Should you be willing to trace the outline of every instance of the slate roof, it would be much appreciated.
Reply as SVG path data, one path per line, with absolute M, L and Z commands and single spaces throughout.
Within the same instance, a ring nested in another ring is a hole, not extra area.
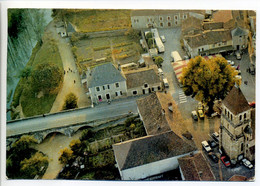
M 118 166 L 119 170 L 123 170 L 135 167 L 154 162 L 173 157 L 192 152 L 198 149 L 189 145 L 182 139 L 173 132 L 169 131 L 158 135 L 148 136 L 128 141 L 113 145 L 113 149 Z
M 247 101 L 240 88 L 234 86 L 227 96 L 225 98 L 222 103 L 235 115 L 236 115 L 250 109 L 250 106 L 249 106 Z
M 196 36 L 186 36 L 185 38 L 187 41 L 190 47 L 194 48 L 205 45 L 209 45 L 214 44 L 220 42 L 232 40 L 232 38 L 229 30 L 224 30 L 223 29 L 219 30 L 205 31 L 203 33 L 195 35 Z
M 152 69 L 148 69 L 150 70 L 140 71 L 132 73 L 125 74 L 127 86 L 128 90 L 129 89 L 142 86 L 146 83 L 149 85 L 156 84 L 161 82 L 158 76 L 154 70 Z
M 200 14 L 204 15 L 205 14 L 205 10 L 175 10 L 171 9 L 173 10 L 165 9 L 166 10 L 160 9 L 135 9 L 137 10 L 132 10 L 131 12 L 131 16 L 151 16 L 168 15 L 182 13 L 187 13 L 191 12 Z
M 89 76 L 88 84 L 89 84 L 88 88 L 97 87 L 95 86 L 100 86 L 113 83 L 125 81 L 125 79 L 122 75 L 115 67 L 112 63 L 105 63 L 107 64 L 100 65 L 94 68 L 91 73 L 91 76 Z
M 242 27 L 238 27 L 236 28 L 231 31 L 232 36 L 241 36 L 248 35 L 248 32 L 250 32 L 246 29 L 240 28 Z
M 198 153 L 191 156 L 190 155 L 182 157 L 178 159 L 179 165 L 180 169 L 181 168 L 185 181 L 215 181 L 216 179 L 210 167 L 202 153 Z
M 75 32 L 75 30 L 73 26 L 72 27 L 71 23 L 68 23 L 68 25 L 66 31 L 69 32 Z
M 143 121 L 146 132 L 149 135 L 153 135 L 157 134 L 171 130 L 165 116 L 165 114 L 163 114 L 163 110 L 159 100 L 156 94 L 157 93 L 153 93 L 143 98 L 139 99 L 135 102 L 137 102 L 138 109 Z

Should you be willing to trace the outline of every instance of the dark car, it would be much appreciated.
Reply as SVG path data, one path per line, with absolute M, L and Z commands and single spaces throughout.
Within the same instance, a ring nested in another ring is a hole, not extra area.
M 218 144 L 213 140 L 209 140 L 208 143 L 209 144 L 211 148 L 213 148 L 217 147 Z
M 231 165 L 229 159 L 225 156 L 223 156 L 220 158 L 223 163 L 226 167 L 229 167 Z
M 218 158 L 214 153 L 209 153 L 208 155 L 211 160 L 213 160 L 213 162 L 217 163 L 219 159 Z
M 219 134 L 216 132 L 215 131 L 212 135 L 212 138 L 217 142 L 219 142 Z

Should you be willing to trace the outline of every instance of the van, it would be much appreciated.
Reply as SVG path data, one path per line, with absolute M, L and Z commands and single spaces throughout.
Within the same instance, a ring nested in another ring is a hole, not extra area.
M 165 88 L 169 88 L 169 84 L 167 78 L 164 78 L 163 81 Z
M 177 52 L 179 51 L 172 51 L 171 54 L 172 60 L 173 62 L 182 61 L 182 59 L 179 53 Z
M 161 77 L 163 74 L 163 72 L 161 68 L 158 69 L 158 73 Z

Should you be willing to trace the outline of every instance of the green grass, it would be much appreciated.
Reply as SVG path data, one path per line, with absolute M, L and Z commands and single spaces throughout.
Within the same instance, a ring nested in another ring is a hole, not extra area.
M 22 107 L 25 118 L 26 117 L 48 113 L 51 109 L 54 101 L 55 101 L 57 94 L 46 94 L 42 97 L 41 98 L 37 98 L 37 96 L 31 86 L 31 82 L 30 77 L 27 79 L 20 79 L 15 91 L 13 100 L 12 101 L 12 105 L 16 107 L 21 102 Z M 40 47 L 39 42 L 32 51 L 32 54 L 26 66 L 31 66 L 34 71 L 35 67 L 39 64 L 48 63 L 53 63 L 63 70 L 63 65 L 56 45 L 46 40 Z M 12 117 L 12 120 L 16 118 Z

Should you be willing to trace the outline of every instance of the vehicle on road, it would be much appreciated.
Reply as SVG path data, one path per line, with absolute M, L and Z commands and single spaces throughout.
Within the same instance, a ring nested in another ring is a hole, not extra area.
M 241 160 L 243 161 L 242 162 L 244 166 L 250 169 L 254 167 L 253 166 L 251 162 L 245 158 Z
M 239 80 L 242 80 L 242 76 L 240 75 L 236 75 L 235 78 Z
M 178 51 L 172 51 L 171 54 L 172 60 L 173 62 L 182 61 L 182 59 Z
M 163 43 L 167 42 L 166 41 L 166 39 L 164 35 L 160 36 L 160 37 Z
M 241 70 L 236 70 L 236 72 L 239 74 L 237 75 L 241 75 Z
M 211 152 L 212 150 L 208 143 L 206 142 L 208 141 L 202 141 L 201 143 L 204 149 L 207 153 Z
M 169 88 L 169 84 L 167 78 L 164 78 L 163 81 L 165 88 Z
M 198 110 L 198 115 L 200 119 L 204 119 L 204 114 L 202 110 Z
M 228 64 L 231 64 L 229 65 L 234 66 L 235 65 L 234 61 L 230 60 L 227 60 Z
M 214 153 L 210 152 L 208 155 L 211 160 L 213 160 L 213 162 L 217 163 L 219 159 Z
M 209 140 L 208 143 L 209 144 L 211 148 L 213 148 L 217 147 L 218 144 L 213 140 Z
M 226 167 L 229 167 L 230 166 L 230 162 L 228 158 L 225 156 L 223 156 L 220 158 L 223 163 Z
M 218 132 L 214 132 L 213 134 L 212 132 L 212 137 L 218 144 L 219 140 L 219 136 Z
M 158 68 L 158 73 L 161 77 L 163 74 L 163 70 L 160 68 Z
M 254 65 L 250 65 L 248 69 L 248 71 L 251 75 L 255 75 L 255 66 Z
M 236 51 L 235 53 L 236 59 L 240 60 L 241 59 L 241 55 L 239 51 Z
M 197 111 L 193 111 L 191 112 L 192 118 L 196 121 L 198 121 L 198 116 L 196 112 Z

